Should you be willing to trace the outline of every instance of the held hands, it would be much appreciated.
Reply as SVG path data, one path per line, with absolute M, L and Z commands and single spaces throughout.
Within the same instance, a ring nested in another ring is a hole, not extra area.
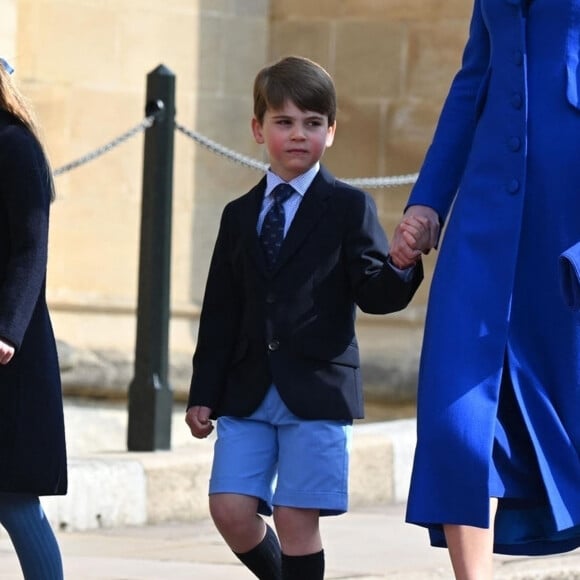
M 213 431 L 214 427 L 210 419 L 211 409 L 204 406 L 192 406 L 187 411 L 185 421 L 189 427 L 191 432 L 194 437 L 201 439 L 205 438 Z
M 9 344 L 0 339 L 0 364 L 5 365 L 10 362 L 13 357 L 15 352 L 15 348 Z
M 439 218 L 437 214 L 431 207 L 416 205 L 408 208 L 395 230 L 390 250 L 390 256 L 393 263 L 398 269 L 405 269 L 417 264 L 422 254 L 427 254 L 436 245 L 439 234 Z

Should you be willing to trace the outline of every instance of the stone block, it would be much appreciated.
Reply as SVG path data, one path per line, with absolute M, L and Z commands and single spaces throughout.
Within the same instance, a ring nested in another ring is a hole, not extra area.
M 388 445 L 390 449 L 388 465 L 392 476 L 388 482 L 391 486 L 391 494 L 387 501 L 400 503 L 406 501 L 410 484 L 411 473 L 416 440 L 416 421 L 412 419 L 397 420 L 357 425 L 355 435 L 365 452 L 365 460 L 369 462 L 368 451 L 372 446 L 372 442 L 376 442 L 379 448 L 383 446 L 383 454 Z M 380 462 L 381 456 L 374 458 Z
M 76 531 L 118 526 L 141 525 L 147 522 L 147 491 L 145 473 L 140 463 L 129 459 L 85 459 L 69 459 L 69 490 L 66 496 L 42 497 L 42 504 L 49 520 L 55 529 Z
M 427 100 L 421 99 L 401 99 L 391 102 L 388 112 L 387 124 L 384 152 L 384 165 L 386 173 L 393 174 L 397 172 L 406 173 L 415 173 L 419 171 L 428 147 L 431 141 L 441 108 L 443 100 L 441 97 Z
M 380 172 L 379 162 L 380 158 L 377 146 L 382 140 L 384 126 L 381 103 L 374 101 L 367 101 L 350 99 L 339 95 L 338 101 L 337 130 L 334 145 L 325 152 L 324 162 L 335 175 L 342 179 L 358 177 L 376 177 Z
M 27 60 L 27 73 L 39 81 L 61 84 L 70 84 L 72 78 L 77 83 L 86 83 L 94 85 L 118 86 L 122 78 L 118 68 L 110 65 L 119 61 L 119 56 L 115 25 L 117 21 L 116 14 L 110 7 L 93 5 L 89 3 L 78 3 L 72 11 L 69 1 L 33 2 L 25 8 L 31 20 L 25 24 L 25 34 L 32 35 L 26 39 L 30 43 L 34 37 L 34 45 L 42 48 L 32 52 Z
M 275 20 L 270 24 L 269 41 L 269 56 L 271 61 L 290 55 L 296 55 L 306 57 L 315 61 L 332 73 L 333 58 L 331 58 L 331 48 L 334 35 L 334 24 L 330 21 L 299 21 Z
M 426 21 L 410 28 L 408 58 L 406 65 L 407 71 L 407 83 L 405 94 L 407 98 L 421 98 L 441 102 L 447 94 L 452 78 L 460 66 L 461 56 L 468 31 L 466 22 L 455 20 L 442 23 L 435 27 L 431 26 Z
M 396 97 L 402 92 L 402 76 L 401 71 L 404 53 L 405 28 L 394 24 L 378 22 L 340 21 L 337 24 L 334 72 L 335 81 L 339 95 L 347 95 L 351 98 L 363 97 L 367 98 Z
M 179 79 L 179 89 L 192 90 L 196 84 L 197 62 L 201 58 L 197 32 L 199 24 L 199 17 L 195 11 L 179 10 L 174 12 L 170 10 L 160 10 L 161 4 L 157 10 L 141 11 L 116 10 L 117 32 L 116 41 L 120 48 L 117 68 L 120 74 L 119 85 L 140 90 L 143 85 L 145 74 L 160 64 L 167 66 Z M 136 51 L 133 47 L 140 47 Z
M 269 13 L 271 2 L 270 0 L 232 0 L 232 9 L 235 15 L 246 17 L 266 17 Z M 213 3 L 212 0 L 209 1 Z
M 246 98 L 252 95 L 254 77 L 267 59 L 268 31 L 268 22 L 263 18 L 245 18 L 239 17 L 235 19 L 227 20 L 224 28 L 226 47 L 226 57 L 224 65 L 223 76 L 224 81 L 223 90 L 228 97 L 239 96 Z
M 471 3 L 464 0 L 425 0 L 421 1 L 399 0 L 342 0 L 341 5 L 341 15 L 345 18 L 354 18 L 377 19 L 389 21 L 401 21 L 420 20 L 432 22 L 444 18 L 468 17 L 471 9 Z
M 341 14 L 341 2 L 334 0 L 319 0 L 315 1 L 309 0 L 276 0 L 271 3 L 270 11 L 272 20 L 303 20 L 307 21 L 318 20 L 326 20 L 335 18 Z
M 158 452 L 154 454 L 142 454 L 141 459 L 147 478 L 147 521 L 152 524 L 167 521 L 187 521 L 209 517 L 208 498 L 208 485 L 211 468 L 212 454 L 209 444 L 206 451 L 196 450 L 181 450 L 177 452 Z
M 0 19 L 0 37 L 2 40 L 2 58 L 6 59 L 15 68 L 19 66 L 17 59 L 17 10 L 18 0 L 0 0 L 0 12 L 2 16 Z
M 369 505 L 393 501 L 393 489 L 394 483 L 392 443 L 380 437 L 362 435 L 355 430 L 352 443 L 349 486 L 349 504 L 354 507 Z

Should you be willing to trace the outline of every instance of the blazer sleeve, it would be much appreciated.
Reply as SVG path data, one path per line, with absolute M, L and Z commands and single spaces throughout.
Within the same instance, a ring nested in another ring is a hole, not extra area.
M 226 206 L 222 215 L 218 234 L 211 260 L 203 301 L 196 347 L 193 358 L 193 370 L 187 407 L 200 405 L 215 409 L 224 385 L 227 370 L 238 334 L 241 307 L 240 300 L 240 293 L 236 291 L 236 287 L 232 264 L 231 238 L 233 231 L 233 220 L 230 206 Z
M 481 0 L 475 0 L 468 39 L 463 55 L 461 68 L 454 78 L 440 116 L 431 145 L 428 150 L 422 167 L 409 199 L 408 205 L 425 205 L 433 208 L 444 223 L 460 183 L 471 146 L 476 125 L 478 112 L 485 98 L 489 74 L 490 42 L 488 32 L 482 16 L 481 7 Z
M 2 181 L 0 187 L 0 201 L 9 230 L 7 238 L 10 245 L 0 285 L 0 336 L 18 349 L 21 345 L 43 287 L 46 275 L 49 211 L 51 196 L 50 177 L 44 155 L 34 137 L 24 128 L 15 125 L 6 129 L 0 143 L 0 157 L 2 161 Z
M 379 221 L 375 203 L 372 197 L 364 192 L 359 192 L 351 197 L 352 201 L 347 212 L 350 224 L 344 245 L 348 271 L 355 302 L 362 311 L 372 314 L 386 314 L 404 309 L 410 302 L 423 278 L 423 269 L 421 261 L 415 266 L 410 278 L 401 277 L 388 262 L 388 253 L 389 249 L 387 237 Z

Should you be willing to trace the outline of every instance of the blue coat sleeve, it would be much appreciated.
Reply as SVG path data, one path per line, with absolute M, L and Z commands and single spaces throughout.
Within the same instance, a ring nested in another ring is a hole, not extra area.
M 4 223 L 8 225 L 8 231 L 2 238 L 7 241 L 8 247 L 3 249 L 2 274 L 0 278 L 0 336 L 18 349 L 22 342 L 43 287 L 46 275 L 48 232 L 48 218 L 51 194 L 50 179 L 44 157 L 38 143 L 24 128 L 14 125 L 6 130 L 0 144 L 0 156 L 2 168 L 2 182 L 0 186 L 0 201 L 4 215 Z
M 481 0 L 475 0 L 468 40 L 463 54 L 462 65 L 454 79 L 442 110 L 431 145 L 428 150 L 417 181 L 411 193 L 408 205 L 424 205 L 434 208 L 440 217 L 441 221 L 445 220 L 459 186 L 471 145 L 476 124 L 478 102 L 485 92 L 489 65 L 490 43 L 487 29 L 482 16 L 481 7 Z

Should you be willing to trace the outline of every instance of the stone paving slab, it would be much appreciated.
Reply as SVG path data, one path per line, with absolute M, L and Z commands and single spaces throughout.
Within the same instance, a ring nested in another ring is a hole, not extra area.
M 194 578 L 209 580 L 249 580 L 253 577 L 237 560 L 225 545 L 211 522 L 207 518 L 189 523 L 166 523 L 155 525 L 120 527 L 79 532 L 59 532 L 58 536 L 63 555 L 67 580 L 190 580 Z M 342 516 L 322 519 L 322 526 L 326 555 L 328 580 L 450 580 L 453 578 L 446 550 L 429 547 L 426 531 L 404 523 L 404 504 L 389 504 L 357 509 Z M 580 580 L 580 550 L 568 554 L 547 558 L 497 557 L 495 579 L 500 580 Z M 9 540 L 4 537 L 0 541 L 0 580 L 22 580 Z
M 117 406 L 95 405 L 66 401 L 65 410 L 70 456 L 69 466 L 70 488 L 67 497 L 43 498 L 46 511 L 57 532 L 65 564 L 66 580 L 182 580 L 196 578 L 211 580 L 241 580 L 253 577 L 229 551 L 208 518 L 207 503 L 207 481 L 212 450 L 211 440 L 198 441 L 191 438 L 183 421 L 183 409 L 176 408 L 173 419 L 172 450 L 148 453 L 129 453 L 125 452 L 126 410 Z M 415 429 L 413 419 L 356 425 L 353 446 L 350 512 L 344 516 L 323 518 L 322 527 L 327 557 L 327 580 L 451 580 L 453 576 L 446 550 L 430 548 L 426 530 L 404 523 L 404 503 L 409 480 Z M 496 580 L 580 580 L 580 550 L 549 558 L 496 557 Z M 18 563 L 7 535 L 0 531 L 0 580 L 21 580 Z

